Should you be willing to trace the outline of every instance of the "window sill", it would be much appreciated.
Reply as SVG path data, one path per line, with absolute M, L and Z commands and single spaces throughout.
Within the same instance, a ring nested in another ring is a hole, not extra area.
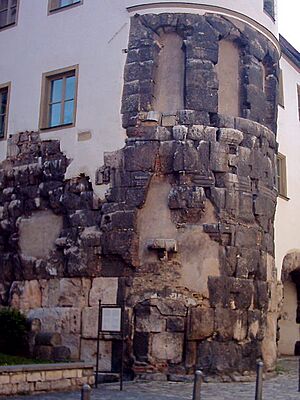
M 48 127 L 40 127 L 40 130 L 44 132 L 45 130 L 45 132 L 50 131 L 54 131 L 59 130 L 66 129 L 70 128 L 75 127 L 75 123 L 69 123 L 71 124 L 56 125 L 58 126 Z
M 7 25 L 5 25 L 0 27 L 0 31 L 5 31 L 3 30 L 9 29 L 17 25 L 16 22 L 12 22 L 14 23 L 11 23 Z
M 82 0 L 78 2 L 73 4 L 66 5 L 61 7 L 53 8 L 48 10 L 48 15 L 54 14 L 59 12 L 64 11 L 67 9 L 70 9 L 76 7 L 83 4 Z
M 278 197 L 284 200 L 289 201 L 290 199 L 290 198 L 284 195 L 280 194 L 278 194 Z

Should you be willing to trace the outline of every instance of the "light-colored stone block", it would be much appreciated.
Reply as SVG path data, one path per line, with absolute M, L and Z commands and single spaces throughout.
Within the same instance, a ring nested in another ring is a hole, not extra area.
M 99 308 L 95 306 L 96 307 L 87 307 L 82 310 L 82 336 L 85 338 L 91 338 L 96 339 L 97 337 L 98 323 L 98 318 Z
M 8 395 L 12 394 L 12 391 L 13 385 L 9 383 L 1 385 L 0 386 L 0 395 Z
M 44 258 L 48 256 L 51 250 L 55 250 L 55 241 L 58 237 L 63 226 L 63 218 L 53 213 L 52 211 L 47 210 L 45 211 L 38 211 L 33 213 L 30 218 L 21 218 L 19 224 L 19 246 L 23 255 L 38 258 Z
M 42 331 L 47 332 L 70 333 L 74 334 L 76 333 L 80 333 L 81 327 L 81 311 L 79 308 L 63 307 L 55 307 L 53 308 L 39 308 L 32 310 L 30 310 L 27 316 L 31 319 L 36 318 L 40 319 L 41 323 Z
M 10 383 L 10 376 L 7 374 L 1 374 L 0 377 L 0 385 L 2 385 Z
M 118 283 L 118 278 L 108 278 L 102 277 L 100 278 L 95 278 L 92 283 L 92 287 L 90 291 L 89 300 L 89 306 L 98 306 L 100 299 L 103 304 L 116 304 L 117 297 Z
M 60 379 L 62 380 L 58 380 L 50 382 L 51 391 L 52 390 L 63 390 L 67 389 L 71 387 L 71 380 L 69 379 Z
M 58 370 L 54 371 L 46 371 L 46 373 L 45 377 L 46 381 L 50 381 L 62 379 L 62 370 Z
M 11 383 L 21 383 L 26 381 L 26 374 L 21 372 L 19 373 L 15 373 L 11 375 L 10 379 Z
M 46 381 L 42 382 L 36 382 L 36 386 L 35 387 L 36 391 L 49 391 L 51 387 L 50 382 Z
M 30 392 L 30 384 L 27 382 L 22 382 L 17 384 L 17 393 L 23 393 L 21 394 L 28 393 Z M 43 382 L 36 382 L 36 386 L 37 385 Z
M 32 280 L 30 281 L 15 281 L 12 285 L 10 291 L 11 301 L 10 305 L 14 308 L 19 309 L 23 311 L 27 311 L 31 309 L 41 307 L 42 302 L 42 298 L 41 289 L 38 280 Z
M 105 371 L 111 371 L 111 363 L 112 345 L 111 341 L 100 341 L 99 358 L 99 369 Z M 96 364 L 97 344 L 96 340 L 85 339 L 81 339 L 81 350 L 80 359 Z
M 43 381 L 45 378 L 45 372 L 40 372 L 34 371 L 36 372 L 28 372 L 26 378 L 27 382 L 34 382 Z
M 158 333 L 153 335 L 152 348 L 151 355 L 159 360 L 168 360 L 174 363 L 178 363 L 182 361 L 183 343 L 183 334 L 179 333 L 169 333 L 166 332 L 162 333 Z
M 64 370 L 62 374 L 62 377 L 67 379 L 72 378 L 76 378 L 77 376 L 77 371 L 76 369 L 73 369 L 69 370 Z

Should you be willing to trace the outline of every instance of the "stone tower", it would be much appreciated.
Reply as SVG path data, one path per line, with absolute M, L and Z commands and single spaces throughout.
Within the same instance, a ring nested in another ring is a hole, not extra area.
M 216 7 L 179 10 L 175 7 L 168 12 L 152 11 L 142 7 L 132 16 L 124 78 L 122 107 L 123 125 L 127 133 L 125 149 L 107 157 L 106 168 L 110 170 L 112 186 L 107 201 L 104 218 L 108 222 L 105 237 L 107 259 L 113 269 L 116 254 L 124 265 L 124 294 L 128 312 L 128 328 L 131 362 L 136 373 L 191 370 L 195 365 L 210 373 L 243 372 L 254 368 L 256 359 L 262 357 L 271 369 L 276 359 L 277 296 L 274 251 L 273 222 L 276 204 L 275 170 L 278 72 L 279 53 L 272 35 L 246 16 Z M 256 2 L 262 13 L 266 11 L 274 18 L 271 2 Z
M 276 37 L 276 26 L 273 0 L 234 1 L 150 2 L 138 6 L 127 0 L 130 28 L 123 79 L 122 120 L 127 137 L 124 148 L 104 154 L 104 164 L 96 173 L 95 185 L 109 185 L 105 200 L 97 201 L 91 180 L 83 174 L 66 180 L 66 171 L 70 161 L 62 151 L 58 140 L 42 140 L 37 132 L 17 134 L 8 140 L 8 159 L 0 164 L 1 190 L 0 203 L 1 303 L 24 309 L 31 318 L 38 318 L 45 332 L 54 328 L 61 332 L 64 345 L 70 347 L 72 357 L 94 360 L 98 298 L 107 303 L 126 304 L 126 366 L 140 376 L 146 373 L 175 373 L 192 372 L 196 365 L 211 375 L 254 370 L 256 358 L 263 358 L 268 369 L 273 369 L 276 358 L 277 301 L 273 223 L 276 204 L 275 171 L 279 47 Z M 113 369 L 118 364 L 119 344 L 109 338 L 100 345 L 103 357 L 111 357 Z M 47 224 L 48 234 L 43 239 L 43 227 Z

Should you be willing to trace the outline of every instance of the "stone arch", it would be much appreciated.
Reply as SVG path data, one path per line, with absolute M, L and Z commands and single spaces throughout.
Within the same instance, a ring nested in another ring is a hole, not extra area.
M 221 39 L 219 42 L 218 62 L 215 67 L 218 77 L 219 84 L 218 97 L 218 112 L 221 114 L 229 115 L 237 117 L 240 116 L 241 100 L 241 90 L 240 67 L 240 49 L 237 43 L 232 40 L 226 39 Z
M 300 325 L 299 327 L 300 319 L 300 250 L 296 250 L 292 250 L 286 254 L 283 260 L 281 278 L 283 285 L 283 302 L 279 324 L 280 332 L 280 337 L 278 345 L 280 353 L 286 355 L 300 355 Z

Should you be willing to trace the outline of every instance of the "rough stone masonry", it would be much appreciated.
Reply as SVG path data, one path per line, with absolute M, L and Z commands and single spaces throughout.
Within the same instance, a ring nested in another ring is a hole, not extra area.
M 268 369 L 273 369 L 276 358 L 276 337 L 278 304 L 280 299 L 280 288 L 277 283 L 274 259 L 274 216 L 276 204 L 275 169 L 278 78 L 279 70 L 277 49 L 263 35 L 246 25 L 218 15 L 174 14 L 137 15 L 132 18 L 124 80 L 122 111 L 127 137 L 124 149 L 105 154 L 105 163 L 97 172 L 97 184 L 110 184 L 105 201 L 100 201 L 95 195 L 89 177 L 83 175 L 70 180 L 63 178 L 69 162 L 61 151 L 59 141 L 43 141 L 37 132 L 26 132 L 9 138 L 7 159 L 0 165 L 0 275 L 1 303 L 23 309 L 30 318 L 40 319 L 43 332 L 54 330 L 61 334 L 63 346 L 70 347 L 72 359 L 95 360 L 97 305 L 99 297 L 104 303 L 126 304 L 126 367 L 137 375 L 191 372 L 196 365 L 212 375 L 253 370 L 257 357 L 263 357 Z M 155 81 L 161 48 L 158 39 L 167 33 L 178 34 L 182 40 L 184 55 L 184 109 L 167 113 L 154 110 Z M 239 73 L 239 116 L 221 115 L 218 99 L 219 77 L 216 71 L 221 40 L 231 41 L 238 47 L 240 60 Z M 101 368 L 116 370 L 119 359 L 119 344 L 108 335 L 101 343 Z

